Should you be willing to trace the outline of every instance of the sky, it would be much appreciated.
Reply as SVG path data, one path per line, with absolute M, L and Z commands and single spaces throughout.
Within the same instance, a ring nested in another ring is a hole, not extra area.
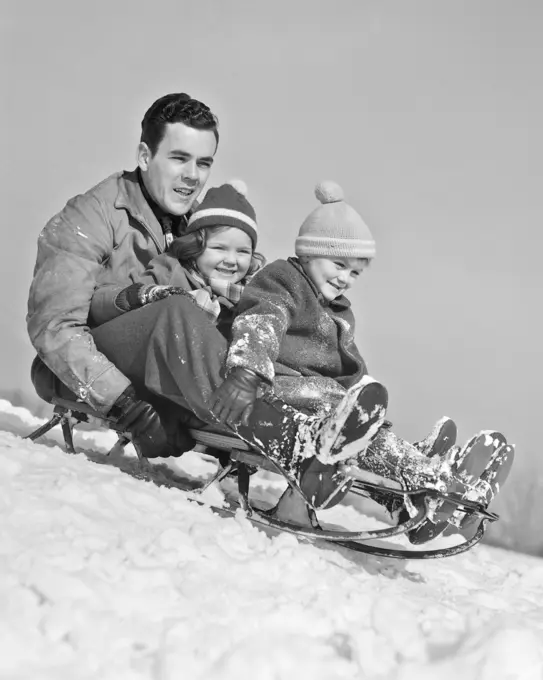
M 33 392 L 28 375 L 33 352 L 25 328 L 26 304 L 40 229 L 70 199 L 119 169 L 134 168 L 142 114 L 158 96 L 182 90 L 207 103 L 220 118 L 221 140 L 210 185 L 239 176 L 246 181 L 260 221 L 260 248 L 270 259 L 291 256 L 298 227 L 316 203 L 312 190 L 319 179 L 333 179 L 343 187 L 348 201 L 361 213 L 377 240 L 378 256 L 351 296 L 357 320 L 357 340 L 371 373 L 389 388 L 390 416 L 399 435 L 421 439 L 441 415 L 457 420 L 462 441 L 482 428 L 500 428 L 517 447 L 518 460 L 538 466 L 541 395 L 543 204 L 541 186 L 543 175 L 543 91 L 541 84 L 543 5 L 537 0 L 339 0 L 335 3 L 318 0 L 232 0 L 188 2 L 181 0 L 87 2 L 10 0 L 1 4 L 1 47 L 3 163 L 0 167 L 3 214 L 0 277 L 0 316 L 2 320 L 1 385 Z

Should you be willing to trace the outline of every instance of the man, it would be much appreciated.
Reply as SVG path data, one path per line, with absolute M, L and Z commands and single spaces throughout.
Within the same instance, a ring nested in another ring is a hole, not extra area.
M 55 395 L 81 399 L 129 433 L 136 447 L 145 458 L 174 455 L 192 447 L 192 441 L 183 428 L 184 416 L 201 425 L 216 426 L 219 421 L 250 443 L 282 460 L 292 460 L 295 451 L 306 449 L 313 455 L 318 438 L 329 448 L 348 426 L 351 438 L 358 439 L 382 420 L 383 390 L 372 385 L 357 384 L 347 407 L 351 409 L 359 396 L 381 404 L 359 427 L 346 417 L 346 407 L 339 407 L 340 424 L 333 409 L 324 419 L 309 417 L 269 394 L 258 395 L 261 378 L 249 370 L 230 377 L 225 402 L 251 404 L 251 414 L 245 407 L 242 425 L 237 411 L 220 416 L 211 408 L 212 396 L 223 382 L 227 342 L 207 316 L 184 295 L 176 295 L 142 307 L 135 303 L 132 295 L 148 262 L 167 247 L 169 240 L 184 230 L 185 218 L 208 179 L 218 142 L 217 120 L 208 107 L 184 94 L 171 94 L 156 101 L 144 116 L 136 171 L 115 174 L 87 192 L 70 200 L 62 211 L 51 219 L 39 236 L 37 261 L 29 299 L 27 322 L 30 338 L 38 353 L 31 375 L 38 394 L 50 402 Z M 100 303 L 119 315 L 100 326 L 90 318 L 90 300 L 100 286 Z
M 132 434 L 134 442 L 144 456 L 171 455 L 176 452 L 166 442 L 157 414 L 151 406 L 138 400 L 129 379 L 97 349 L 90 330 L 94 322 L 89 317 L 90 300 L 96 286 L 109 286 L 109 293 L 103 301 L 116 309 L 123 303 L 118 294 L 129 285 L 136 282 L 150 260 L 165 249 L 172 238 L 184 230 L 186 217 L 209 177 L 219 139 L 217 118 L 206 105 L 183 93 L 168 94 L 154 102 L 143 118 L 141 138 L 138 148 L 138 168 L 134 171 L 116 173 L 82 195 L 72 198 L 61 212 L 50 220 L 39 236 L 37 260 L 29 296 L 27 322 L 30 339 L 38 354 L 32 368 L 32 380 L 39 395 L 49 402 L 54 395 L 81 399 L 104 415 L 116 418 Z M 178 441 L 179 451 L 190 447 L 191 441 Z

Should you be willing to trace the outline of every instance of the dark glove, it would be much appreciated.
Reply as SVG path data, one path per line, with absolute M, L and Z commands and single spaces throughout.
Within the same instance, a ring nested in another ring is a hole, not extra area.
M 133 387 L 129 386 L 118 398 L 108 415 L 113 418 L 118 429 L 131 435 L 131 440 L 139 455 L 146 458 L 168 457 L 173 456 L 177 457 L 194 447 L 195 442 L 188 432 L 179 430 L 176 434 L 174 445 L 170 442 L 163 427 L 158 414 L 150 404 L 137 399 Z M 184 440 L 181 436 L 182 431 L 185 436 Z
M 163 299 L 172 295 L 181 294 L 188 295 L 187 291 L 180 287 L 167 285 L 159 285 L 138 283 L 134 283 L 122 290 L 115 298 L 115 305 L 120 309 L 126 312 L 133 310 L 155 301 Z
M 257 396 L 258 389 L 262 382 L 261 378 L 251 370 L 240 367 L 234 367 L 224 381 L 213 394 L 209 402 L 210 409 L 219 422 L 232 426 L 240 423 L 246 426 Z

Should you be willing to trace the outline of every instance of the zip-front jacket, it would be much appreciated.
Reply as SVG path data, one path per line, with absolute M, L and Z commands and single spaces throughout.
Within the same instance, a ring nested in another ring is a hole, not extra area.
M 327 304 L 307 276 L 296 258 L 271 262 L 255 275 L 246 287 L 238 304 L 236 317 L 232 329 L 232 340 L 227 359 L 227 369 L 239 366 L 253 370 L 271 384 L 277 376 L 301 376 L 312 379 L 311 384 L 322 378 L 328 383 L 331 379 L 344 388 L 348 388 L 367 372 L 366 366 L 356 346 L 354 339 L 354 317 L 348 300 L 343 295 Z
M 165 250 L 165 238 L 161 227 L 143 194 L 135 171 L 126 171 L 112 175 L 85 193 L 72 198 L 61 212 L 54 216 L 39 235 L 37 259 L 28 302 L 27 327 L 31 342 L 44 363 L 70 390 L 104 415 L 130 383 L 120 371 L 97 350 L 89 330 L 95 323 L 89 316 L 90 304 L 95 288 L 101 289 L 99 305 L 104 316 L 111 318 L 123 312 L 115 307 L 115 297 L 126 286 L 139 280 L 149 262 Z

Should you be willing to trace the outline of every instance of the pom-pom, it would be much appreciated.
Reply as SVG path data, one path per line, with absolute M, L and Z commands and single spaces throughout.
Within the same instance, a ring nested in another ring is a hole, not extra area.
M 330 180 L 323 180 L 315 187 L 315 195 L 320 202 L 324 204 L 338 202 L 343 200 L 344 196 L 342 188 L 335 182 Z
M 241 179 L 232 179 L 227 182 L 241 195 L 246 197 L 248 193 L 248 188 L 246 183 Z

